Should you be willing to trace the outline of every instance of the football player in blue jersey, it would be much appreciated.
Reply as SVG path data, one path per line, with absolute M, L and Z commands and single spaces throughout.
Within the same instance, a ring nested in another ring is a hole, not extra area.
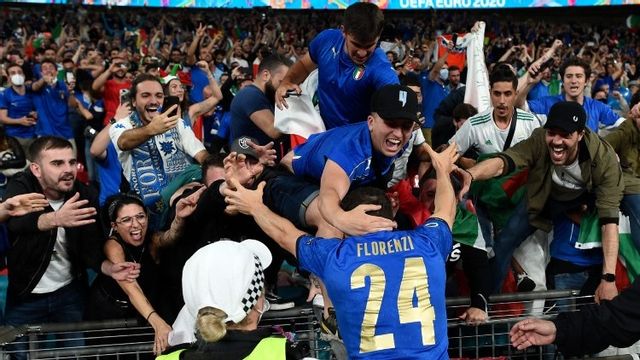
M 256 190 L 247 190 L 236 178 L 232 164 L 225 164 L 226 175 L 231 186 L 224 190 L 229 211 L 251 215 L 262 229 L 285 249 L 297 257 L 300 266 L 319 276 L 324 282 L 333 299 L 337 314 L 340 331 L 350 358 L 355 359 L 448 359 L 447 324 L 445 298 L 445 260 L 452 247 L 451 227 L 454 220 L 456 201 L 449 175 L 457 156 L 455 145 L 438 154 L 428 148 L 437 177 L 437 189 L 434 214 L 423 224 L 413 231 L 379 231 L 343 239 L 314 237 L 296 228 L 290 221 L 275 214 L 262 201 L 262 194 L 265 184 L 261 182 Z M 377 204 L 372 209 L 377 215 L 392 218 L 393 211 L 384 191 L 371 187 L 360 187 L 350 192 L 341 203 L 346 211 L 362 204 Z

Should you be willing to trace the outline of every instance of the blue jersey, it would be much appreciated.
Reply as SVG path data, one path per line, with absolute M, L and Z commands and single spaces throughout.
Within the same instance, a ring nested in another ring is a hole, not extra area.
M 100 206 L 103 206 L 107 198 L 120 192 L 120 188 L 122 176 L 122 167 L 118 158 L 116 149 L 112 142 L 110 141 L 106 149 L 107 155 L 104 159 L 96 159 L 97 168 L 100 185 L 99 202 Z
M 425 117 L 425 122 L 423 127 L 428 128 L 433 128 L 435 121 L 435 111 L 443 100 L 450 92 L 450 88 L 446 85 L 433 80 L 429 79 L 429 72 L 424 71 L 421 75 L 421 89 L 423 98 L 422 107 L 423 114 Z
M 39 136 L 57 136 L 66 139 L 73 139 L 73 133 L 68 117 L 68 106 L 67 102 L 69 98 L 69 94 L 66 85 L 63 81 L 58 81 L 53 85 L 44 85 L 38 92 L 34 92 L 34 102 L 38 115 L 38 120 L 36 126 L 36 134 Z
M 191 69 L 191 79 L 192 85 L 191 89 L 189 93 L 189 98 L 190 102 L 194 104 L 201 102 L 205 100 L 203 92 L 204 88 L 209 84 L 207 73 L 200 68 L 194 65 Z
M 309 55 L 318 68 L 318 81 L 317 94 L 321 116 L 327 129 L 351 123 L 359 122 L 365 120 L 370 113 L 370 105 L 371 97 L 376 90 L 388 84 L 396 84 L 400 81 L 382 49 L 377 48 L 363 66 L 355 65 L 344 50 L 345 42 L 342 32 L 336 29 L 323 30 L 309 45 Z
M 593 100 L 592 98 L 584 97 L 583 107 L 587 115 L 586 127 L 597 133 L 600 124 L 607 126 L 615 125 L 618 120 L 622 121 L 622 119 L 608 106 L 599 101 Z M 553 105 L 559 102 L 565 101 L 564 95 L 557 95 L 555 96 L 550 96 L 528 101 L 528 104 L 531 112 L 542 118 L 542 122 L 546 122 L 546 117 Z
M 20 118 L 24 116 L 28 116 L 30 112 L 35 110 L 35 109 L 30 88 L 26 88 L 25 95 L 21 95 L 15 92 L 14 88 L 10 87 L 0 94 L 0 109 L 7 109 L 7 116 L 14 119 Z M 35 137 L 35 126 L 9 125 L 4 124 L 6 135 L 21 138 L 31 138 Z
M 534 100 L 549 96 L 550 94 L 549 92 L 550 84 L 545 85 L 542 81 L 540 81 L 531 89 L 527 95 L 527 100 Z
M 353 185 L 364 185 L 372 183 L 381 175 L 388 175 L 395 158 L 399 157 L 404 150 L 399 152 L 395 157 L 385 157 L 377 152 L 373 151 L 369 129 L 366 121 L 336 128 L 325 132 L 311 135 L 306 143 L 301 144 L 294 149 L 293 170 L 295 175 L 319 182 L 326 162 L 328 158 L 338 164 L 345 172 Z
M 447 321 L 445 298 L 445 284 L 446 280 L 445 261 L 452 247 L 452 236 L 448 225 L 442 220 L 432 218 L 415 230 L 409 231 L 378 232 L 343 240 L 318 238 L 310 236 L 299 237 L 297 245 L 297 257 L 301 267 L 319 276 L 323 280 L 335 307 L 339 329 L 350 359 L 448 359 Z
M 579 266 L 587 267 L 603 263 L 603 253 L 602 248 L 584 249 L 579 249 L 575 247 L 576 242 L 578 239 L 580 231 L 580 225 L 575 223 L 566 216 L 560 216 L 553 220 L 553 239 L 550 245 L 550 256 Z

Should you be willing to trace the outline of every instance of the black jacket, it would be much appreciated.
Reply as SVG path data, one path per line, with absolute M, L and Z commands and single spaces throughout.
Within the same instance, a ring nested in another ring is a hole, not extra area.
M 631 287 L 621 293 L 611 301 L 604 301 L 599 305 L 590 305 L 582 308 L 580 312 L 561 313 L 554 321 L 557 331 L 555 342 L 560 352 L 567 356 L 573 356 L 596 353 L 605 349 L 610 345 L 621 348 L 630 346 L 640 339 L 640 280 L 636 279 Z
M 30 294 L 45 272 L 52 255 L 57 235 L 57 230 L 41 231 L 37 228 L 38 219 L 42 214 L 54 211 L 49 205 L 44 211 L 32 213 L 23 216 L 10 218 L 7 223 L 11 247 L 8 253 L 9 283 L 7 296 L 15 301 Z M 77 280 L 86 278 L 86 268 L 90 267 L 99 272 L 101 263 L 104 257 L 102 250 L 104 240 L 99 221 L 99 217 L 95 215 L 96 223 L 73 228 L 65 228 L 68 252 L 72 266 L 72 274 Z M 44 193 L 36 177 L 28 169 L 12 177 L 7 187 L 6 198 L 27 193 Z M 76 181 L 71 192 L 65 195 L 65 201 L 78 192 L 81 199 L 89 200 L 89 206 L 99 209 L 97 193 L 80 182 Z

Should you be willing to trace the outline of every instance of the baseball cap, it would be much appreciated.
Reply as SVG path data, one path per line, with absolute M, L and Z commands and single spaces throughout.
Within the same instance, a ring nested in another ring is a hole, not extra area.
M 562 101 L 564 102 L 559 102 L 553 105 L 550 110 L 544 128 L 549 129 L 559 129 L 565 132 L 570 133 L 577 131 L 583 130 L 585 127 L 587 117 L 584 108 L 578 102 L 574 102 Z
M 221 240 L 199 249 L 184 265 L 182 279 L 182 287 L 185 304 L 174 323 L 169 339 L 170 345 L 194 341 L 195 324 L 199 310 L 205 307 L 210 306 L 224 311 L 227 315 L 226 320 L 238 323 L 243 320 L 255 305 L 265 289 L 264 270 L 272 263 L 272 256 L 268 248 L 262 243 L 256 240 L 250 239 L 240 242 Z
M 259 159 L 259 157 L 255 150 L 249 145 L 249 141 L 250 141 L 257 145 L 259 144 L 257 140 L 251 137 L 245 136 L 241 136 L 233 141 L 230 146 L 230 151 L 235 152 L 239 154 L 243 154 L 247 156 L 250 156 L 256 159 Z
M 418 110 L 418 103 L 417 96 L 413 90 L 405 86 L 397 84 L 386 85 L 379 89 L 373 94 L 371 102 L 371 111 L 376 113 L 385 120 L 404 119 L 419 123 L 417 114 Z

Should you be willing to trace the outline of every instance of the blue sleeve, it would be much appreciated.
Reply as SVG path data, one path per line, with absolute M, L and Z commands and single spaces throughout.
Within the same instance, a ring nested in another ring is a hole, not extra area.
M 610 106 L 596 102 L 597 103 L 599 108 L 600 108 L 598 121 L 603 124 L 607 126 L 610 126 L 615 124 L 616 122 L 620 117 L 612 110 Z
M 533 100 L 529 100 L 527 101 L 530 111 L 535 114 L 542 114 L 547 115 L 548 112 L 550 107 L 546 100 L 549 98 L 546 97 Z
M 348 147 L 343 146 L 350 143 L 344 142 L 336 143 L 336 144 L 332 151 L 327 155 L 327 159 L 331 160 L 338 164 L 345 172 L 352 182 L 351 174 L 355 168 L 359 165 L 356 161 L 361 161 L 364 157 L 359 150 L 350 146 Z
M 431 217 L 422 225 L 415 230 L 422 234 L 427 239 L 433 243 L 445 261 L 451 251 L 453 240 L 451 230 L 446 222 L 439 218 Z
M 325 266 L 329 257 L 341 243 L 341 241 L 334 239 L 328 239 L 310 236 L 311 235 L 303 235 L 298 238 L 296 246 L 297 250 L 297 254 L 296 254 L 300 267 L 322 278 L 324 276 Z
M 6 100 L 7 94 L 7 90 L 0 92 L 0 109 L 8 109 L 7 98 Z
M 309 46 L 309 54 L 313 62 L 317 64 L 323 50 L 325 50 L 325 46 L 328 42 L 332 40 L 333 34 L 334 32 L 330 30 L 324 30 L 317 35 L 311 42 Z

